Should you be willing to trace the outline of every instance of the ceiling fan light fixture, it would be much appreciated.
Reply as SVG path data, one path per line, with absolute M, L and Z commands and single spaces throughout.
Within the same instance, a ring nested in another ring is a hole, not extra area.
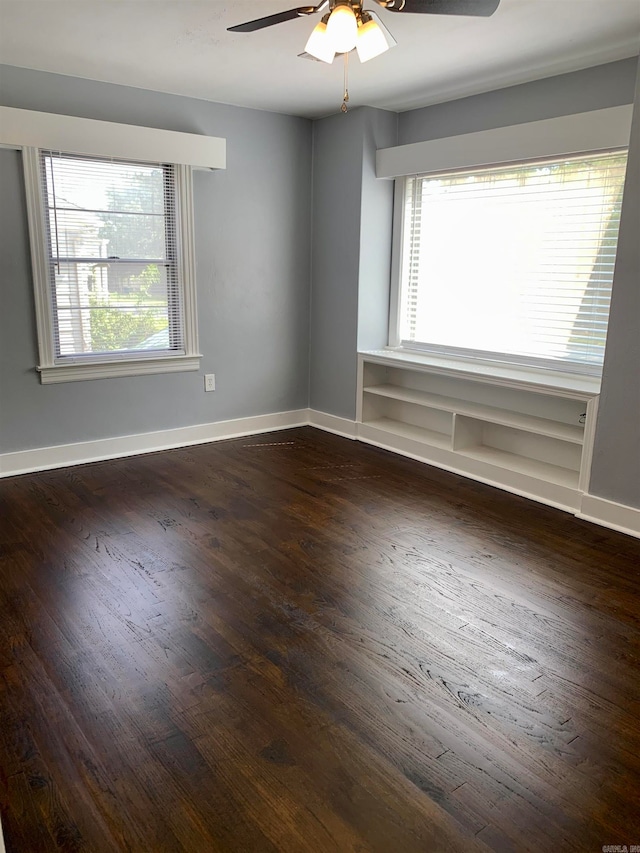
M 347 3 L 341 3 L 336 5 L 330 15 L 327 25 L 327 35 L 335 52 L 338 53 L 347 53 L 353 49 L 356 45 L 358 34 L 358 23 L 354 12 L 351 6 Z
M 305 51 L 312 56 L 321 61 L 331 64 L 335 56 L 335 50 L 327 33 L 327 25 L 324 19 L 318 23 L 312 32 L 306 44 Z
M 370 16 L 359 28 L 356 44 L 357 53 L 361 63 L 363 63 L 389 50 L 389 45 L 381 28 Z

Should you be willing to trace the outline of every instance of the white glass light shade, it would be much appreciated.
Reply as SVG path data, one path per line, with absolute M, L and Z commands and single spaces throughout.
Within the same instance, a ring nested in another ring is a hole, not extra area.
M 305 47 L 305 51 L 309 54 L 320 60 L 331 64 L 335 56 L 335 52 L 330 39 L 327 34 L 327 25 L 321 21 L 314 29 L 309 38 Z
M 359 28 L 356 44 L 357 51 L 361 64 L 390 49 L 382 30 L 374 20 L 369 20 Z
M 357 20 L 351 6 L 342 4 L 335 7 L 331 13 L 327 26 L 327 35 L 334 50 L 338 53 L 346 53 L 352 50 L 356 45 L 358 30 Z

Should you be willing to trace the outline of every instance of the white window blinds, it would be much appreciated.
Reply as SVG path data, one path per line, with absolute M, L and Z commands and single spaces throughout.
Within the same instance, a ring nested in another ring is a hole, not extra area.
M 138 356 L 178 355 L 184 352 L 183 328 L 176 219 L 175 167 L 86 157 L 43 151 L 40 157 L 48 254 L 50 294 L 55 360 L 60 363 L 107 355 L 111 358 Z
M 599 373 L 603 360 L 627 154 L 619 151 L 575 156 L 447 174 L 418 176 L 406 179 L 401 279 L 400 342 L 406 346 L 462 355 L 473 355 L 589 373 Z

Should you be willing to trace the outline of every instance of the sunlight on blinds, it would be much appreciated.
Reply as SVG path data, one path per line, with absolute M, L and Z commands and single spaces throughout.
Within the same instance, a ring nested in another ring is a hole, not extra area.
M 434 176 L 417 176 L 406 180 L 402 282 L 401 339 L 404 345 L 429 349 L 481 353 L 504 360 L 527 361 L 587 372 L 598 372 L 603 360 L 625 172 L 626 153 L 611 152 Z
M 183 347 L 176 232 L 175 186 L 173 166 L 142 164 L 42 152 L 41 164 L 52 288 L 56 357 L 78 357 L 106 353 L 116 356 L 133 351 L 138 355 L 181 352 Z

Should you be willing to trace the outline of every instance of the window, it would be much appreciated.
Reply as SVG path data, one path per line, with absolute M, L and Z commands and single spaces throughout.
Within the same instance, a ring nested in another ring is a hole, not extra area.
M 33 149 L 23 150 L 27 178 L 40 353 L 40 372 L 43 383 L 198 368 L 192 252 L 190 167 L 100 158 Z
M 627 154 L 618 150 L 437 174 L 420 175 L 404 179 L 399 299 L 396 328 L 391 329 L 390 344 L 441 353 L 595 374 L 600 373 L 604 352 Z

